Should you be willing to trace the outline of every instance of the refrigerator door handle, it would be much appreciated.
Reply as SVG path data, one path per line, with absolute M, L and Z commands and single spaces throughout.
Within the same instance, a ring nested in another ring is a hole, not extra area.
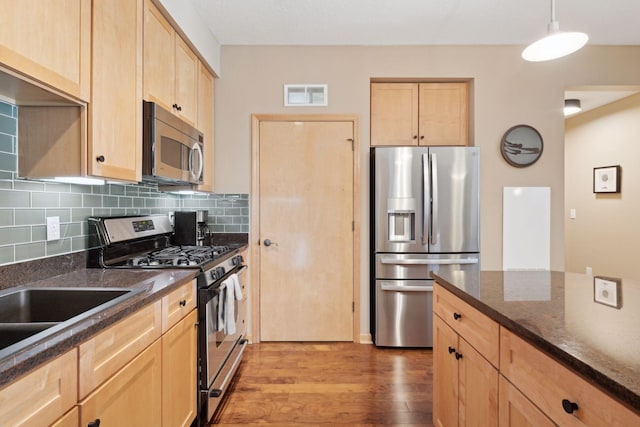
M 478 258 L 452 258 L 430 259 L 400 259 L 388 257 L 381 257 L 379 261 L 383 264 L 400 265 L 446 265 L 469 264 L 478 264 Z
M 422 154 L 422 164 L 423 194 L 423 199 L 422 244 L 427 246 L 429 243 L 429 239 L 430 227 L 429 223 L 431 195 L 430 192 L 429 159 L 428 154 Z
M 437 157 L 435 153 L 430 153 L 430 160 L 431 186 L 432 200 L 432 215 L 431 230 L 430 234 L 431 238 L 430 240 L 431 245 L 436 245 L 438 242 L 439 227 L 438 220 L 438 180 Z
M 397 285 L 393 285 L 388 283 L 382 282 L 381 285 L 381 290 L 386 291 L 414 292 L 433 292 L 433 286 L 413 286 Z

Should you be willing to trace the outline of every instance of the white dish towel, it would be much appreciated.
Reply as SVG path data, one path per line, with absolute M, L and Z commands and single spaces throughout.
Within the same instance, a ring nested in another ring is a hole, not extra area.
M 227 335 L 231 335 L 236 332 L 235 311 L 235 300 L 240 301 L 243 297 L 239 280 L 237 274 L 234 273 L 223 283 L 226 284 L 226 297 L 224 311 L 224 327 Z

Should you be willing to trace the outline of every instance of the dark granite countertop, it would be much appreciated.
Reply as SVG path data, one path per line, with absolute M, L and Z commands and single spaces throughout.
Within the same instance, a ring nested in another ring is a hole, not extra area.
M 594 277 L 573 273 L 533 271 L 486 271 L 478 272 L 456 271 L 446 273 L 432 274 L 438 283 L 451 292 L 583 377 L 636 411 L 640 413 L 640 281 L 623 280 L 618 290 L 618 308 L 594 301 Z
M 140 293 L 95 315 L 80 321 L 54 334 L 0 359 L 0 387 L 9 383 L 33 369 L 73 348 L 105 328 L 130 314 L 168 294 L 177 287 L 193 279 L 199 273 L 198 269 L 150 270 L 84 269 L 80 269 L 72 272 L 22 284 L 25 287 L 98 287 L 143 288 Z

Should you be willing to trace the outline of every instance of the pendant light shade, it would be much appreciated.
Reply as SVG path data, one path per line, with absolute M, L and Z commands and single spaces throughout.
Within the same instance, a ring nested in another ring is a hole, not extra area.
M 566 99 L 564 102 L 564 116 L 567 116 L 575 114 L 581 111 L 581 103 L 579 99 Z
M 556 19 L 555 14 L 555 0 L 551 0 L 551 21 L 548 26 L 548 35 L 534 42 L 522 51 L 522 56 L 525 60 L 533 62 L 539 62 L 556 59 L 570 54 L 580 49 L 587 43 L 588 39 L 587 34 L 580 32 L 565 32 L 559 31 L 559 23 Z

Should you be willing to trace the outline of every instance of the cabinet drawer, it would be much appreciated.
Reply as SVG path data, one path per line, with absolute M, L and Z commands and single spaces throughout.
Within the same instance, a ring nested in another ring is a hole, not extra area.
M 49 426 L 77 403 L 77 353 L 74 349 L 12 383 L 0 391 L 0 426 Z
M 640 425 L 640 417 L 629 409 L 531 345 L 504 328 L 501 328 L 500 339 L 500 370 L 507 379 L 520 390 L 556 424 L 564 426 L 608 426 L 606 427 Z M 563 409 L 563 399 L 577 404 L 579 408 L 570 414 Z
M 434 312 L 439 316 L 461 336 L 468 342 L 494 366 L 498 368 L 499 360 L 499 324 L 446 290 L 436 283 L 434 287 Z
M 162 333 L 164 333 L 168 330 L 196 307 L 196 279 L 182 286 L 163 298 L 162 303 Z
M 80 374 L 79 385 L 79 397 L 83 398 L 117 371 L 129 362 L 161 335 L 161 301 L 157 301 L 112 326 L 79 346 L 79 370 Z

